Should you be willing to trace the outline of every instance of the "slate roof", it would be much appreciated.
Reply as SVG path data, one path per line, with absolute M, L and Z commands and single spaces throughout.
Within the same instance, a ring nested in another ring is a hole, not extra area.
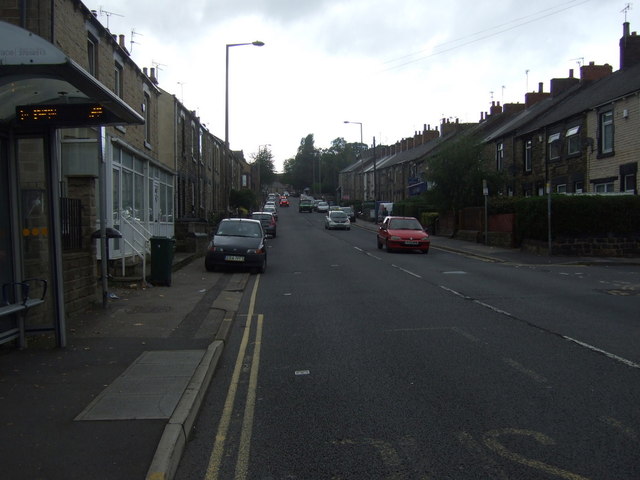
M 597 81 L 590 83 L 548 112 L 529 124 L 519 133 L 524 134 L 538 130 L 545 126 L 550 125 L 584 112 L 612 102 L 627 95 L 640 91 L 640 64 L 638 64 L 615 72 Z

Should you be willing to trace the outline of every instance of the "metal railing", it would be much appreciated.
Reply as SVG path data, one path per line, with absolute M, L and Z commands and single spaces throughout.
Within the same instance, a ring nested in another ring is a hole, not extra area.
M 61 236 L 62 246 L 63 251 L 78 250 L 82 249 L 82 204 L 80 199 L 61 197 L 60 200 Z
M 140 222 L 140 220 L 130 215 L 124 211 L 119 212 L 120 222 L 120 230 L 125 247 L 124 251 L 120 259 L 122 276 L 125 276 L 126 266 L 125 260 L 130 255 L 136 256 L 140 258 L 142 262 L 142 279 L 144 279 L 146 274 L 146 260 L 147 254 L 150 254 L 150 239 L 154 234 Z

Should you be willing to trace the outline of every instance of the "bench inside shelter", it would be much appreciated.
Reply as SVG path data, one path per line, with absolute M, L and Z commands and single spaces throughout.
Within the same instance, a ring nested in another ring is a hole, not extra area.
M 43 279 L 32 278 L 17 282 L 13 282 L 2 284 L 2 301 L 0 304 L 0 318 L 14 316 L 15 322 L 11 324 L 9 329 L 0 331 L 0 344 L 8 342 L 17 338 L 19 348 L 23 349 L 26 345 L 25 333 L 26 329 L 25 324 L 27 315 L 30 309 L 44 303 L 47 290 L 47 281 Z

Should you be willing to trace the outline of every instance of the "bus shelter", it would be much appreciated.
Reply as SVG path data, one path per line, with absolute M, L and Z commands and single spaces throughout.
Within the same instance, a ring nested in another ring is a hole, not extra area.
M 57 346 L 66 347 L 64 294 L 61 237 L 61 218 L 59 202 L 60 160 L 60 143 L 57 132 L 59 128 L 93 127 L 104 133 L 104 126 L 144 124 L 143 117 L 54 45 L 29 31 L 0 20 L 0 285 L 11 284 L 30 278 L 45 279 L 48 286 L 44 303 L 38 307 L 38 315 L 46 319 L 39 330 L 50 330 L 55 332 Z M 15 329 L 19 313 L 0 316 L 0 342 L 4 331 Z M 104 191 L 105 172 L 101 169 L 99 180 L 101 195 Z M 105 248 L 105 235 L 101 235 L 101 249 Z

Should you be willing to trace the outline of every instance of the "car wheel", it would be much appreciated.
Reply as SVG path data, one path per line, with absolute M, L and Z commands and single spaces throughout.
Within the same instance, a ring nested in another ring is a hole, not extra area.
M 390 249 L 387 241 L 386 245 L 386 249 L 387 253 L 391 253 L 394 251 L 391 248 Z
M 377 239 L 377 247 L 378 249 L 382 249 L 382 243 L 378 237 Z
M 276 236 L 276 231 L 274 231 L 272 235 L 272 238 L 275 238 Z

